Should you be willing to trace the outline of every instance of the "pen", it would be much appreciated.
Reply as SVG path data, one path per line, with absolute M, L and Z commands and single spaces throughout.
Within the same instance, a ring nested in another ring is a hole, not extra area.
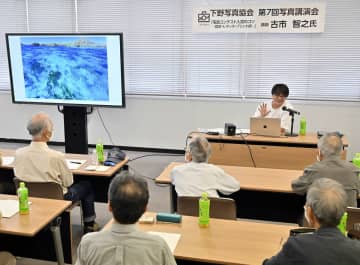
M 83 164 L 80 162 L 74 161 L 70 161 L 70 163 L 77 164 Z

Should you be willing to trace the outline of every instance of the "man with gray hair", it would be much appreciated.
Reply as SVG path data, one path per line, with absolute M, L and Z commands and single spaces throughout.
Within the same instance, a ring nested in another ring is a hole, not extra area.
M 158 236 L 141 231 L 137 228 L 136 223 L 146 210 L 149 198 L 149 194 L 147 182 L 143 179 L 127 171 L 123 171 L 115 177 L 111 182 L 108 193 L 108 209 L 112 214 L 114 219 L 111 228 L 103 230 L 97 233 L 91 233 L 84 236 L 79 244 L 76 265 L 102 265 L 125 264 L 168 265 L 176 265 L 174 257 L 166 242 Z
M 359 177 L 360 169 L 349 162 L 341 159 L 341 153 L 343 149 L 342 139 L 336 133 L 329 133 L 321 137 L 318 143 L 318 162 L 315 163 L 305 168 L 302 176 L 292 182 L 292 188 L 295 193 L 303 195 L 307 192 L 308 188 L 315 180 L 323 177 L 333 179 L 337 181 L 343 185 L 345 190 L 347 193 L 347 206 L 357 206 L 357 198 L 360 191 L 360 182 Z
M 295 236 L 291 236 L 283 246 L 281 251 L 275 256 L 270 259 L 264 261 L 263 265 L 286 265 L 291 264 L 314 265 L 324 264 L 329 265 L 360 265 L 360 260 L 359 256 L 360 250 L 360 241 L 350 239 L 344 236 L 337 227 L 346 209 L 346 194 L 341 184 L 333 180 L 325 178 L 320 178 L 312 184 L 307 193 L 305 209 L 305 215 L 311 227 L 316 229 L 315 233 L 307 234 L 302 234 Z
M 32 141 L 29 146 L 18 149 L 15 154 L 14 171 L 15 176 L 19 179 L 26 182 L 54 182 L 60 184 L 63 190 L 65 200 L 73 201 L 77 201 L 81 200 L 81 206 L 83 211 L 84 229 L 84 233 L 95 231 L 99 229 L 94 220 L 96 216 L 94 202 L 94 194 L 91 185 L 88 181 L 80 181 L 73 184 L 73 176 L 66 163 L 64 154 L 60 152 L 53 150 L 48 147 L 47 142 L 51 139 L 53 130 L 53 124 L 50 118 L 47 114 L 41 112 L 32 116 L 27 125 L 27 130 L 32 137 Z
M 185 160 L 189 162 L 183 165 L 178 166 L 173 169 L 170 176 L 178 196 L 201 196 L 203 192 L 207 192 L 209 197 L 219 197 L 218 191 L 223 194 L 227 195 L 239 190 L 240 186 L 239 182 L 234 178 L 226 173 L 220 168 L 214 165 L 207 163 L 211 152 L 211 146 L 205 137 L 201 136 L 197 136 L 192 138 L 187 148 L 185 155 Z

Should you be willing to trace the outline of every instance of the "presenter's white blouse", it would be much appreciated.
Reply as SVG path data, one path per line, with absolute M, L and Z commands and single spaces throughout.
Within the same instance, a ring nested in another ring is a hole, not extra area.
M 209 197 L 219 197 L 217 191 L 218 191 L 226 195 L 230 194 L 240 189 L 240 183 L 233 177 L 225 173 L 224 170 L 212 164 L 204 163 L 189 162 L 183 165 L 178 166 L 173 169 L 170 175 L 172 183 L 175 187 L 178 196 L 201 196 L 203 192 L 207 192 Z
M 281 128 L 283 128 L 287 131 L 290 131 L 291 127 L 291 117 L 287 111 L 283 111 L 282 109 L 285 105 L 288 108 L 293 109 L 293 107 L 289 102 L 285 101 L 281 107 L 276 109 L 272 108 L 272 101 L 270 100 L 265 102 L 263 103 L 265 103 L 267 107 L 267 111 L 271 111 L 264 117 L 269 118 L 280 118 L 281 120 Z M 257 108 L 255 113 L 254 113 L 253 117 L 261 117 L 261 114 L 259 110 L 261 103 Z

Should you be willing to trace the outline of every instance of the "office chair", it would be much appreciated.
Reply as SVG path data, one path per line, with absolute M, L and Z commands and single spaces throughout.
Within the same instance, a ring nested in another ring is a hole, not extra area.
M 348 214 L 347 225 L 346 225 L 348 233 L 348 237 L 349 237 L 360 240 L 360 208 L 351 207 L 347 207 L 346 211 Z
M 210 217 L 213 218 L 223 219 L 236 220 L 236 215 L 237 211 L 236 208 L 236 204 L 234 200 L 230 198 L 210 198 Z M 199 197 L 185 196 L 178 196 L 177 201 L 177 213 L 183 215 L 198 216 L 199 214 Z
M 20 182 L 24 182 L 26 187 L 27 187 L 29 192 L 29 196 L 43 198 L 51 199 L 64 200 L 64 197 L 63 190 L 60 184 L 53 182 L 31 182 L 23 181 L 15 177 L 13 180 L 16 188 L 16 191 L 19 187 Z M 72 202 L 72 204 L 67 210 L 71 211 L 71 210 L 77 206 L 80 206 L 81 226 L 83 227 L 84 223 L 83 222 L 83 218 L 81 205 L 81 201 L 74 201 L 76 202 Z

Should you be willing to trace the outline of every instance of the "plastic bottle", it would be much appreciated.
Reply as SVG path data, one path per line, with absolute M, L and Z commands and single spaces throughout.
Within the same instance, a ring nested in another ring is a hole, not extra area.
M 360 168 L 360 153 L 355 153 L 355 155 L 352 161 L 353 164 L 359 168 Z
M 25 184 L 24 182 L 20 182 L 20 185 L 17 191 L 19 203 L 19 213 L 22 215 L 29 214 L 29 209 L 28 194 L 28 190 L 26 186 L 25 188 Z
M 347 227 L 346 223 L 347 225 L 348 214 L 349 213 L 345 212 L 342 217 L 340 221 L 340 222 L 337 227 L 341 232 L 343 234 L 346 236 L 347 232 Z
M 306 120 L 303 116 L 300 120 L 300 126 L 299 135 L 303 136 L 306 135 Z
M 198 220 L 200 228 L 201 227 L 208 227 L 210 222 L 210 201 L 206 192 L 203 192 L 201 197 L 199 200 L 199 220 Z
M 98 141 L 96 145 L 96 150 L 98 162 L 99 164 L 103 164 L 104 160 L 104 150 L 103 143 L 100 141 Z
M 91 159 L 92 165 L 93 165 L 97 166 L 98 164 L 98 158 L 96 149 L 94 149 L 92 150 Z

